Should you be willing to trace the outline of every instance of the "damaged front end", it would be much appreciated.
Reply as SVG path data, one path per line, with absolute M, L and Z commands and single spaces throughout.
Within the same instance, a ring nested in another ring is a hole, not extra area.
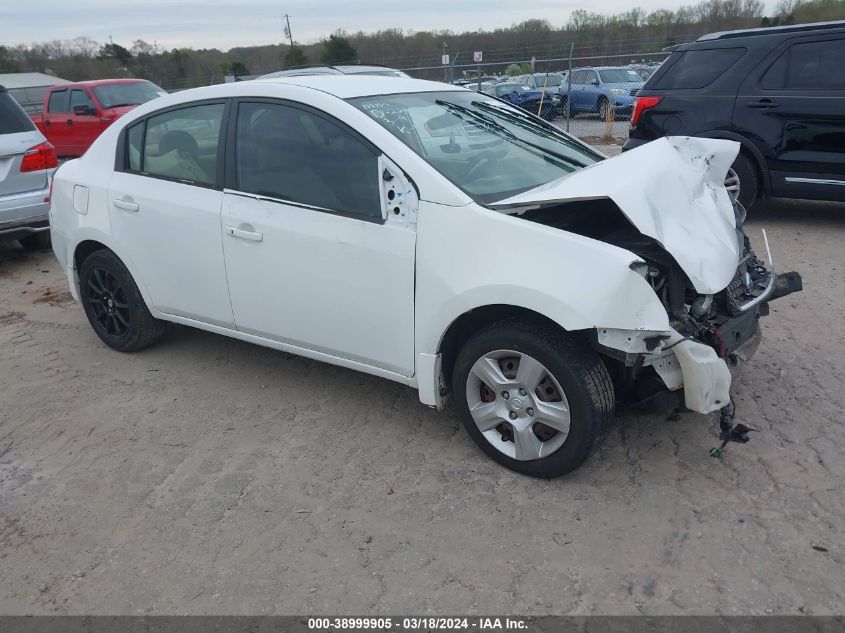
M 724 178 L 738 151 L 734 142 L 681 137 L 663 139 L 595 165 L 555 183 L 516 196 L 496 206 L 532 221 L 625 249 L 638 257 L 630 267 L 647 281 L 667 312 L 669 327 L 663 331 L 595 327 L 595 343 L 612 374 L 620 404 L 635 404 L 649 411 L 681 407 L 707 414 L 729 406 L 731 381 L 760 344 L 759 318 L 768 314 L 768 302 L 802 289 L 799 273 L 776 274 L 765 232 L 767 262 L 758 257 L 743 230 L 744 208 L 732 202 L 723 186 Z
M 645 348 L 621 350 L 619 343 L 623 332 L 601 329 L 596 331 L 596 342 L 603 354 L 615 362 L 607 363 L 615 375 L 618 392 L 625 403 L 636 405 L 640 410 L 653 411 L 682 407 L 704 414 L 726 407 L 730 401 L 730 385 L 745 363 L 756 352 L 762 337 L 758 320 L 769 313 L 768 302 L 802 289 L 801 276 L 794 272 L 779 274 L 775 272 L 767 243 L 768 263 L 758 258 L 741 226 L 741 208 L 737 206 L 737 219 L 742 247 L 734 277 L 724 289 L 715 293 L 699 293 L 674 259 L 655 245 L 644 249 L 640 240 L 625 246 L 642 257 L 643 263 L 631 266 L 648 281 L 667 310 L 671 329 L 668 334 L 656 333 L 650 337 L 639 335 Z

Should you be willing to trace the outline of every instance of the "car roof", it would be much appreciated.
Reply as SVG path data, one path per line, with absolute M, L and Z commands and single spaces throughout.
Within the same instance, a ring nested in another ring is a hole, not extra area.
M 345 99 L 363 96 L 442 91 L 464 91 L 462 87 L 440 82 L 403 77 L 392 77 L 376 75 L 355 74 L 347 75 L 332 75 L 320 74 L 282 77 L 262 78 L 253 81 L 264 83 L 275 83 L 296 85 L 317 90 Z M 240 82 L 241 87 L 248 82 Z
M 804 33 L 810 31 L 824 31 L 834 29 L 845 29 L 845 21 L 835 21 L 810 23 L 795 25 L 789 25 L 770 27 L 765 27 L 717 32 L 704 35 L 698 38 L 697 42 L 736 38 L 741 37 L 795 33 Z
M 136 83 L 140 82 L 149 83 L 147 79 L 127 78 L 121 78 L 119 79 L 103 79 L 82 81 L 69 83 L 58 84 L 52 87 L 58 89 L 70 88 L 78 86 L 93 87 L 108 85 L 131 83 Z

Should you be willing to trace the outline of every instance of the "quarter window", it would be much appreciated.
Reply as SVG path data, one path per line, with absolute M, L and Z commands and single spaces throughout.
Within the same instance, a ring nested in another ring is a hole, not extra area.
M 667 70 L 654 87 L 658 89 L 696 89 L 708 86 L 721 76 L 745 55 L 746 48 L 721 48 L 719 49 L 706 49 L 690 50 L 674 54 L 681 56 Z
M 210 185 L 214 184 L 216 180 L 219 140 L 224 104 L 208 104 L 183 108 L 148 118 L 145 129 L 143 123 L 132 127 L 127 134 L 129 169 L 143 172 L 152 175 Z
M 381 212 L 378 175 L 378 156 L 372 149 L 345 129 L 320 116 L 292 106 L 267 103 L 241 103 L 238 109 L 236 146 L 235 150 L 238 187 L 240 191 L 271 197 L 369 219 L 381 219 Z
M 845 90 L 845 39 L 799 43 L 791 45 L 766 72 L 761 81 L 761 87 L 768 89 L 813 90 Z

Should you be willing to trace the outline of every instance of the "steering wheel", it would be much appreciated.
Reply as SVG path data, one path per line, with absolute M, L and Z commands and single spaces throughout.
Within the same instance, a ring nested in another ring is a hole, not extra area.
M 496 155 L 491 152 L 482 152 L 475 160 L 465 176 L 468 180 L 472 180 L 474 175 L 484 166 L 489 164 L 498 158 Z

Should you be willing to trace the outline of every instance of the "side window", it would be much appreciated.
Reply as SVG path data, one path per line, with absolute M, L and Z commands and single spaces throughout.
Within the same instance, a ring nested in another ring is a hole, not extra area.
M 583 80 L 585 73 L 584 71 L 575 71 L 572 75 L 572 79 L 571 84 L 583 84 Z
M 137 159 L 141 164 L 140 171 L 153 175 L 210 185 L 215 184 L 221 123 L 225 106 L 220 103 L 185 107 L 147 119 L 142 152 Z M 142 126 L 135 126 L 130 131 L 128 138 L 130 165 L 132 161 L 132 148 L 133 138 L 138 139 L 136 128 Z
M 845 39 L 799 43 L 793 44 L 772 64 L 763 76 L 760 83 L 761 87 L 769 89 L 812 90 L 845 90 Z
M 84 106 L 87 108 L 93 108 L 93 105 L 89 96 L 84 90 L 78 89 L 72 89 L 70 96 L 69 112 L 73 113 L 76 106 Z
M 62 113 L 67 112 L 67 104 L 68 90 L 59 90 L 51 93 L 48 103 L 48 113 Z
M 585 74 L 584 83 L 588 84 L 592 84 L 598 80 L 598 74 L 594 71 L 587 71 Z
M 240 103 L 238 110 L 235 154 L 238 189 L 245 192 L 272 197 L 369 219 L 381 219 L 381 212 L 378 173 L 378 156 L 372 149 L 345 129 L 320 116 L 292 106 L 267 103 Z
M 659 89 L 696 89 L 708 86 L 721 76 L 743 57 L 746 52 L 746 48 L 722 48 L 718 49 L 706 49 L 690 50 L 679 53 L 680 58 L 672 64 L 653 87 Z
M 128 168 L 132 171 L 141 172 L 141 155 L 144 133 L 144 122 L 135 125 L 128 130 L 127 135 Z

